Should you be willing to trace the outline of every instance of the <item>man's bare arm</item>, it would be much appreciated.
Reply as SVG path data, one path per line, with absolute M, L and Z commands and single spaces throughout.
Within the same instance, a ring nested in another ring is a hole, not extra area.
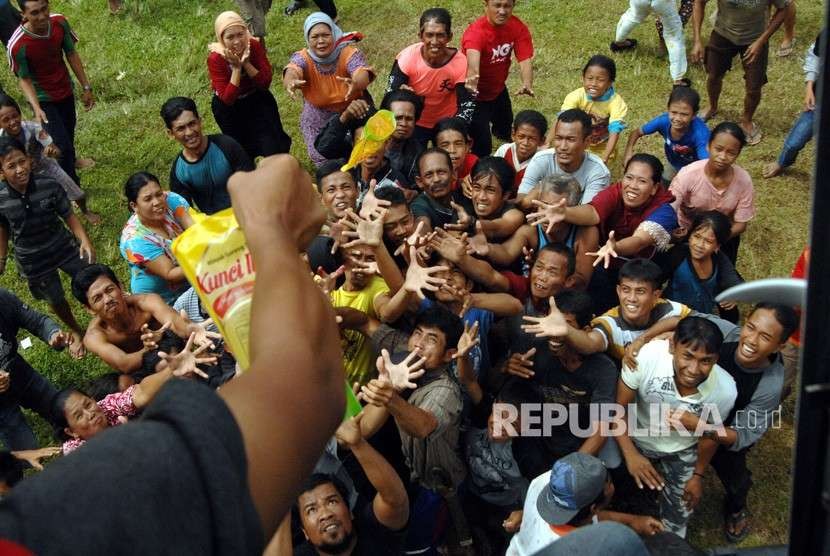
M 119 372 L 126 374 L 132 373 L 141 368 L 143 355 L 147 350 L 144 348 L 138 351 L 132 353 L 128 353 L 110 342 L 106 337 L 102 331 L 90 328 L 86 333 L 83 340 L 84 345 L 88 351 L 96 355 L 109 366 Z

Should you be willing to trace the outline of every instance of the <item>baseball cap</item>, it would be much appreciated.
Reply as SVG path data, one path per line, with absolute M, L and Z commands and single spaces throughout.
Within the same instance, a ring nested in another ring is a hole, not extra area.
M 537 509 L 541 517 L 548 523 L 552 525 L 562 525 L 568 523 L 581 509 L 594 501 L 603 490 L 606 482 L 607 472 L 601 460 L 589 454 L 574 452 L 556 461 L 552 467 L 549 484 L 538 496 L 536 503 Z

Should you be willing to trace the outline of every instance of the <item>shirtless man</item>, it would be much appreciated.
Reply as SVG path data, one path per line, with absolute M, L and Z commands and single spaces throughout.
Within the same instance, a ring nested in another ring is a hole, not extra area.
M 206 331 L 204 327 L 209 321 L 198 324 L 194 323 L 168 306 L 161 297 L 155 294 L 144 294 L 126 295 L 113 271 L 105 265 L 97 264 L 89 266 L 74 276 L 72 283 L 72 294 L 94 316 L 87 329 L 83 342 L 86 349 L 95 354 L 111 367 L 122 373 L 129 374 L 141 368 L 144 353 L 153 350 L 164 332 L 169 329 L 181 338 L 186 339 L 195 332 L 195 344 L 211 343 L 211 338 L 222 338 L 218 333 Z

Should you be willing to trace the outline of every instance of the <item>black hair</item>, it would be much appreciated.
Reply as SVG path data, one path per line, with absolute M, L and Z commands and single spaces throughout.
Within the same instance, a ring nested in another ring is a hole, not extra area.
M 112 269 L 108 266 L 101 264 L 93 264 L 85 267 L 73 276 L 71 283 L 71 290 L 74 297 L 84 306 L 89 306 L 87 293 L 92 284 L 100 277 L 107 277 L 120 287 L 120 282 Z
M 151 173 L 144 171 L 133 173 L 126 181 L 124 188 L 124 194 L 130 204 L 136 202 L 140 191 L 146 184 L 153 182 L 161 185 L 158 177 Z
M 28 2 L 37 1 L 35 0 L 18 0 L 18 4 L 21 12 L 25 10 L 25 6 Z
M 603 488 L 597 497 L 590 503 L 582 507 L 576 515 L 568 521 L 566 525 L 577 525 L 588 519 L 591 515 L 592 507 L 601 504 L 605 498 L 605 490 L 603 485 Z M 605 481 L 608 481 L 608 472 L 606 471 Z M 558 523 L 553 525 L 559 525 Z
M 23 473 L 24 463 L 18 459 L 8 450 L 2 450 L 0 453 L 0 483 L 4 483 L 8 487 L 12 487 L 20 481 L 23 477 Z
M 120 392 L 119 381 L 122 374 L 117 372 L 109 372 L 90 381 L 84 386 L 84 390 L 88 393 L 90 397 L 97 401 L 99 401 L 108 395 Z
M 694 114 L 698 112 L 700 105 L 700 96 L 698 92 L 691 87 L 683 86 L 679 86 L 673 88 L 668 100 L 667 107 L 676 102 L 682 102 L 687 104 L 691 107 Z
M 582 291 L 571 289 L 564 289 L 555 296 L 555 302 L 557 307 L 561 313 L 574 315 L 579 328 L 583 328 L 589 324 L 593 317 L 593 303 L 590 295 Z
M 524 403 L 539 403 L 543 402 L 540 390 L 530 381 L 523 379 L 514 377 L 508 379 L 499 391 L 495 399 L 497 403 L 502 403 L 517 406 Z
M 759 302 L 753 309 L 753 313 L 759 309 L 763 309 L 772 311 L 777 321 L 782 327 L 782 331 L 780 339 L 782 343 L 788 339 L 799 327 L 799 317 L 796 311 L 790 306 L 778 303 L 766 302 Z
M 374 194 L 377 199 L 382 200 L 389 201 L 391 206 L 407 205 L 405 193 L 400 188 L 392 186 L 387 187 L 380 187 L 375 189 Z
M 315 176 L 318 192 L 322 192 L 322 180 L 330 175 L 341 171 L 342 166 L 348 162 L 344 159 L 338 159 L 328 160 L 319 166 L 316 171 Z
M 26 147 L 17 139 L 7 135 L 0 137 L 0 159 L 8 155 L 15 150 L 27 155 Z
M 742 128 L 736 122 L 724 121 L 719 124 L 711 131 L 709 142 L 710 144 L 718 134 L 725 133 L 731 135 L 739 142 L 741 149 L 747 144 L 746 134 Z
M 64 430 L 69 426 L 65 414 L 65 407 L 70 395 L 76 393 L 89 397 L 84 391 L 78 388 L 69 387 L 61 390 L 57 393 L 53 399 L 51 420 L 55 437 L 61 442 L 65 442 L 71 438 Z
M 522 110 L 515 116 L 512 127 L 515 132 L 521 125 L 528 125 L 534 128 L 539 132 L 540 136 L 544 139 L 548 129 L 548 124 L 547 120 L 543 114 L 534 110 Z
M 486 156 L 478 160 L 473 167 L 470 176 L 473 181 L 477 180 L 479 177 L 492 176 L 498 181 L 502 191 L 502 195 L 510 193 L 514 184 L 516 172 L 512 166 L 502 157 L 490 156 Z
M 655 262 L 649 259 L 639 258 L 628 260 L 621 268 L 618 274 L 618 284 L 622 284 L 623 280 L 627 279 L 638 282 L 642 282 L 650 284 L 654 290 L 660 289 L 662 282 L 662 270 Z
M 583 68 L 582 73 L 584 75 L 589 67 L 596 66 L 605 69 L 609 75 L 609 78 L 612 83 L 616 80 L 616 64 L 612 59 L 604 55 L 598 54 L 591 57 Z
M 690 229 L 689 237 L 697 230 L 701 228 L 709 228 L 713 233 L 719 246 L 723 245 L 729 240 L 731 232 L 731 222 L 729 218 L 719 211 L 712 210 L 699 213 L 695 216 Z
M 160 114 L 167 128 L 171 129 L 172 124 L 184 111 L 191 111 L 198 118 L 199 116 L 196 104 L 193 99 L 186 97 L 179 96 L 168 99 L 161 107 Z
M 628 161 L 625 166 L 624 171 L 627 171 L 631 164 L 636 162 L 646 164 L 650 166 L 652 170 L 652 181 L 656 184 L 660 184 L 662 181 L 662 176 L 664 168 L 662 163 L 658 158 L 651 154 L 645 153 L 635 153 Z
M 416 167 L 418 171 L 418 175 L 420 175 L 420 164 L 423 158 L 429 155 L 434 154 L 439 154 L 443 155 L 446 159 L 449 169 L 452 170 L 453 168 L 452 160 L 448 152 L 443 149 L 436 147 L 432 147 L 423 151 L 417 156 L 416 161 Z
M 706 318 L 700 317 L 689 316 L 680 321 L 674 333 L 673 338 L 676 350 L 678 345 L 686 345 L 693 349 L 702 348 L 708 353 L 713 354 L 718 354 L 724 339 L 723 334 L 716 324 Z
M 321 485 L 331 483 L 334 487 L 347 507 L 349 506 L 349 489 L 335 475 L 322 473 L 314 473 L 304 481 L 300 492 L 292 508 L 292 512 L 298 524 L 302 522 L 301 518 L 302 512 L 299 506 L 299 497 L 303 494 L 311 491 Z
M 461 134 L 467 143 L 471 142 L 470 128 L 466 121 L 458 117 L 453 117 L 443 118 L 437 122 L 433 129 L 432 140 L 434 146 L 437 146 L 437 136 L 441 133 L 447 131 L 455 131 Z
M 542 252 L 552 252 L 560 254 L 566 257 L 567 261 L 567 276 L 571 276 L 575 271 L 576 258 L 572 249 L 562 242 L 552 242 L 547 244 L 538 251 L 536 258 L 537 259 Z
M 586 112 L 577 108 L 562 111 L 557 117 L 557 122 L 568 123 L 580 122 L 583 132 L 583 138 L 587 138 L 591 134 L 593 123 L 590 115 Z
M 142 376 L 148 376 L 157 372 L 157 367 L 161 359 L 158 352 L 164 352 L 170 354 L 174 352 L 179 353 L 185 346 L 185 340 L 181 338 L 170 330 L 166 330 L 156 343 L 157 347 L 155 349 L 145 352 L 142 356 Z M 203 369 L 204 365 L 198 365 L 199 369 Z
M 382 99 L 380 107 L 382 109 L 391 110 L 391 104 L 397 102 L 410 102 L 415 108 L 415 121 L 419 120 L 424 107 L 424 98 L 411 91 L 404 89 L 399 89 L 397 90 L 386 93 Z
M 452 34 L 451 28 L 452 20 L 451 15 L 448 10 L 441 8 L 431 8 L 424 11 L 421 15 L 419 23 L 419 30 L 422 31 L 427 22 L 433 21 L 444 26 L 445 30 L 449 36 Z
M 16 100 L 12 97 L 4 92 L 0 92 L 0 108 L 6 107 L 10 107 L 15 108 L 18 112 L 22 114 L 22 112 Z
M 461 318 L 443 307 L 436 305 L 418 314 L 415 324 L 416 327 L 420 326 L 430 328 L 435 328 L 444 333 L 446 342 L 445 345 L 445 350 L 455 349 L 464 331 L 464 326 Z

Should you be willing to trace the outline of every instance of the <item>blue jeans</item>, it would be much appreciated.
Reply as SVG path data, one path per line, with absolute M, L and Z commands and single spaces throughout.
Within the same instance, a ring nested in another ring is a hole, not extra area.
M 784 142 L 783 147 L 778 159 L 778 164 L 783 168 L 791 166 L 795 161 L 798 154 L 813 137 L 814 129 L 814 120 L 815 110 L 802 112 L 796 120 Z
M 38 444 L 32 431 L 22 414 L 21 407 L 33 410 L 49 422 L 53 421 L 52 408 L 57 391 L 51 383 L 17 354 L 4 365 L 10 374 L 10 385 L 8 390 L 0 394 L 0 438 L 8 450 L 15 450 L 36 449 Z

